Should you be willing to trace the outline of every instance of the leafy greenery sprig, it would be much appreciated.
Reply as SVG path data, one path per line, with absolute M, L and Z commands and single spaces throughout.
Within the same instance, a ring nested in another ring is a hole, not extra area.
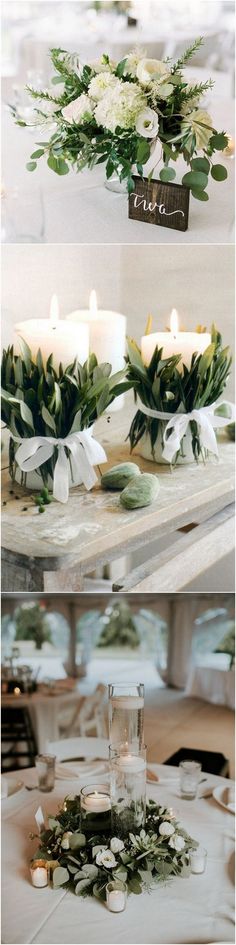
M 51 866 L 54 888 L 67 887 L 77 895 L 84 897 L 92 895 L 104 901 L 106 897 L 105 888 L 108 881 L 117 879 L 127 884 L 128 893 L 140 894 L 143 890 L 152 888 L 155 883 L 167 880 L 172 876 L 187 876 L 190 872 L 188 856 L 190 849 L 197 849 L 198 843 L 190 837 L 167 808 L 150 800 L 147 805 L 145 829 L 140 830 L 137 834 L 130 833 L 122 843 L 115 838 L 98 835 L 87 838 L 80 830 L 80 818 L 79 797 L 65 799 L 64 806 L 56 815 L 48 817 L 48 828 L 40 834 L 40 842 L 34 857 L 43 859 Z M 104 865 L 97 856 L 102 850 L 112 852 L 112 847 L 115 852 L 109 868 Z
M 163 360 L 162 354 L 163 350 L 156 347 L 149 365 L 145 366 L 142 359 L 141 352 L 135 341 L 128 339 L 127 378 L 132 384 L 136 399 L 137 395 L 144 405 L 157 410 L 173 414 L 179 411 L 189 413 L 195 408 L 205 407 L 217 401 L 224 389 L 229 375 L 232 360 L 229 347 L 222 348 L 222 337 L 213 324 L 212 328 L 211 343 L 202 355 L 193 353 L 189 370 L 184 364 L 182 372 L 177 369 L 182 353 Z M 129 433 L 131 447 L 132 451 L 146 432 L 150 436 L 151 446 L 153 453 L 159 430 L 162 436 L 166 422 L 145 416 L 139 409 L 132 422 Z M 196 422 L 191 420 L 192 444 L 194 456 L 197 461 L 202 451 Z
M 65 437 L 71 432 L 77 432 L 91 426 L 119 394 L 128 389 L 131 385 L 124 380 L 126 369 L 112 375 L 112 369 L 109 363 L 98 364 L 96 356 L 92 353 L 83 366 L 76 360 L 64 369 L 60 363 L 58 371 L 53 367 L 53 354 L 49 357 L 44 368 L 40 349 L 34 363 L 30 349 L 24 340 L 20 339 L 22 355 L 15 354 L 13 346 L 3 351 L 2 360 L 2 419 L 11 433 L 10 448 L 10 472 L 13 476 L 15 454 L 18 444 L 13 441 L 17 438 L 31 437 L 36 435 L 45 436 Z M 41 466 L 40 471 L 44 485 L 47 485 L 48 477 L 53 475 L 57 457 L 57 449 L 55 449 L 53 457 Z
M 36 103 L 35 118 L 27 123 L 14 106 L 12 112 L 17 123 L 22 126 L 31 124 L 53 129 L 48 141 L 39 141 L 26 167 L 31 173 L 36 169 L 38 160 L 45 155 L 49 168 L 61 176 L 68 174 L 70 167 L 79 172 L 86 167 L 92 169 L 96 164 L 104 163 L 107 179 L 116 173 L 121 181 L 126 181 L 128 192 L 134 190 L 133 168 L 143 178 L 145 165 L 151 155 L 151 141 L 146 134 L 137 131 L 135 123 L 129 128 L 118 125 L 112 132 L 96 121 L 93 100 L 89 114 L 84 113 L 78 120 L 67 121 L 63 113 L 63 108 L 81 96 L 89 97 L 91 80 L 104 70 L 124 84 L 128 83 L 145 96 L 146 105 L 153 110 L 158 118 L 159 125 L 155 140 L 159 140 L 162 146 L 163 163 L 160 167 L 160 180 L 172 181 L 176 178 L 175 163 L 181 154 L 189 168 L 182 181 L 191 191 L 194 197 L 202 201 L 208 201 L 207 188 L 209 173 L 215 181 L 224 181 L 227 176 L 227 169 L 221 164 L 212 164 L 212 155 L 225 149 L 228 143 L 226 132 L 218 133 L 206 112 L 201 110 L 201 96 L 214 85 L 211 79 L 203 83 L 188 84 L 184 77 L 183 69 L 203 43 L 203 37 L 196 39 L 175 64 L 169 58 L 165 60 L 167 75 L 166 86 L 169 91 L 165 94 L 163 82 L 153 79 L 145 87 L 139 80 L 131 64 L 134 54 L 132 53 L 117 63 L 112 63 L 105 53 L 96 67 L 88 64 L 81 66 L 78 55 L 59 48 L 50 49 L 51 60 L 56 71 L 51 86 L 63 83 L 63 89 L 54 100 L 51 88 L 42 92 L 28 86 L 28 92 Z

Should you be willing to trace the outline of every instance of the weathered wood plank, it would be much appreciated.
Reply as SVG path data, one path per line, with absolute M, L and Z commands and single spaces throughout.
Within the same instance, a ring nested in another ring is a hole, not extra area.
M 170 591 L 174 592 L 182 590 L 192 581 L 198 577 L 223 558 L 234 549 L 234 504 L 222 510 L 194 529 L 183 535 L 167 549 L 135 569 L 121 582 L 113 584 L 113 591 L 140 593 L 153 592 L 157 593 Z

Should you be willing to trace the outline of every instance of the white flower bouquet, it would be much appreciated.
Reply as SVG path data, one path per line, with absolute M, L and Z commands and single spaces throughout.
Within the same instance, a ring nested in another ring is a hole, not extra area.
M 12 108 L 17 123 L 22 126 L 29 124 L 39 126 L 44 136 L 48 126 L 50 133 L 49 139 L 39 142 L 27 165 L 29 171 L 34 171 L 40 158 L 46 155 L 48 167 L 59 175 L 67 174 L 71 165 L 78 172 L 87 167 L 91 169 L 98 164 L 105 163 L 107 180 L 116 174 L 119 180 L 126 183 L 129 194 L 134 190 L 133 172 L 143 177 L 143 169 L 155 148 L 160 181 L 173 182 L 176 176 L 174 165 L 181 154 L 188 168 L 182 180 L 196 198 L 204 201 L 208 200 L 207 187 L 209 174 L 217 181 L 225 180 L 228 172 L 223 165 L 211 162 L 214 152 L 223 151 L 228 143 L 227 134 L 216 132 L 211 117 L 201 104 L 202 95 L 213 86 L 212 81 L 189 85 L 184 78 L 183 69 L 203 41 L 200 37 L 175 64 L 169 59 L 162 61 L 146 58 L 143 50 L 135 50 L 118 63 L 112 62 L 106 54 L 97 62 L 82 66 L 77 55 L 58 49 L 51 49 L 51 58 L 56 72 L 50 89 L 41 92 L 27 86 L 28 91 L 35 101 L 35 116 L 31 122 L 24 121 L 16 108 Z M 149 175 L 151 180 L 154 166 Z

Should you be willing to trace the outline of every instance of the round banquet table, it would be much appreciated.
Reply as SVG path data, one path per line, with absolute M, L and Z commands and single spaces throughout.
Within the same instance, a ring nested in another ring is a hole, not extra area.
M 125 943 L 154 943 L 171 944 L 234 942 L 233 918 L 234 896 L 233 885 L 234 867 L 233 858 L 234 818 L 232 814 L 220 806 L 212 796 L 200 798 L 194 801 L 184 801 L 178 794 L 178 769 L 169 766 L 151 765 L 161 782 L 147 785 L 147 794 L 157 802 L 172 806 L 183 827 L 208 850 L 207 871 L 200 875 L 191 875 L 187 878 L 175 878 L 164 885 L 155 885 L 151 893 L 144 892 L 141 896 L 130 895 L 125 912 L 113 915 L 107 911 L 105 905 L 90 897 L 84 900 L 63 889 L 53 890 L 49 887 L 39 890 L 31 886 L 28 864 L 36 845 L 29 838 L 29 832 L 36 829 L 34 815 L 40 804 L 44 813 L 55 813 L 66 794 L 76 794 L 86 781 L 86 775 L 82 775 L 80 766 L 80 778 L 56 780 L 54 790 L 49 796 L 36 790 L 29 793 L 25 788 L 13 797 L 2 802 L 2 878 L 3 886 L 2 905 L 2 943 L 64 943 L 87 943 L 91 945 Z M 201 790 L 212 789 L 215 785 L 229 786 L 232 782 L 208 774 L 206 784 L 202 785 Z M 36 783 L 36 769 L 28 769 L 16 774 L 28 785 Z M 98 774 L 101 782 L 107 775 Z
M 37 199 L 40 189 L 44 210 L 44 240 L 48 242 L 109 243 L 159 243 L 163 244 L 182 243 L 232 243 L 234 239 L 234 159 L 225 159 L 229 178 L 221 184 L 209 179 L 209 202 L 205 203 L 190 197 L 189 230 L 183 232 L 128 219 L 127 196 L 106 190 L 104 185 L 105 171 L 101 165 L 76 175 L 73 171 L 60 178 L 48 168 L 45 158 L 39 160 L 37 169 L 33 174 L 26 171 L 26 164 L 40 139 L 40 133 L 18 127 L 9 112 L 3 107 L 2 112 L 3 134 L 2 178 L 6 196 L 5 209 L 7 215 L 7 194 L 18 188 L 21 205 L 18 216 L 23 215 L 26 196 L 31 206 L 31 215 L 35 228 L 34 241 L 38 242 L 37 227 Z M 214 95 L 210 104 L 213 122 L 219 130 L 223 129 L 233 136 L 234 130 L 234 110 L 233 99 L 221 99 Z M 186 170 L 186 166 L 181 159 L 178 163 L 178 183 Z M 10 237 L 10 241 L 31 242 L 26 234 L 23 240 Z M 4 231 L 4 205 L 3 201 L 2 226 Z M 9 238 L 6 231 L 6 243 Z
M 7 708 L 17 707 L 28 708 L 35 736 L 38 752 L 42 753 L 46 751 L 47 741 L 55 741 L 60 737 L 59 726 L 60 716 L 65 708 L 71 707 L 71 716 L 76 706 L 81 700 L 80 692 L 76 688 L 70 692 L 68 691 L 54 693 L 52 688 L 51 692 L 37 691 L 31 694 L 22 694 L 18 696 L 2 694 L 2 707 Z
M 196 666 L 191 670 L 186 689 L 186 695 L 190 695 L 214 704 L 226 706 L 234 710 L 235 705 L 235 669 L 229 670 L 219 669 L 208 666 Z

